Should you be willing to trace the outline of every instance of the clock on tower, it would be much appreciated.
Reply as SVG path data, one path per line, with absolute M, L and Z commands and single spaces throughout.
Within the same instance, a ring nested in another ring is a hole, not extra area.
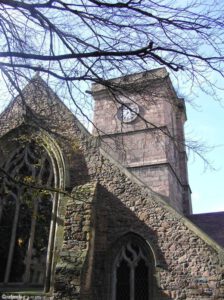
M 117 116 L 120 121 L 125 123 L 129 123 L 133 121 L 138 117 L 139 109 L 138 105 L 135 103 L 126 103 L 124 104 L 123 104 L 119 107 L 117 112 Z

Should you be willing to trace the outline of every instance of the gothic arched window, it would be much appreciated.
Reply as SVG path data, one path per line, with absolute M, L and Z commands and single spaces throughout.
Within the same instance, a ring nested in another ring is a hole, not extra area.
M 53 241 L 54 222 L 52 217 L 55 210 L 55 202 L 56 194 L 50 191 L 55 185 L 55 175 L 53 162 L 44 148 L 33 141 L 27 143 L 22 143 L 16 150 L 12 151 L 1 165 L 4 172 L 0 179 L 0 235 L 1 239 L 0 248 L 0 286 L 4 287 L 9 286 L 38 287 L 43 287 L 50 267 L 49 255 Z M 40 186 L 45 188 L 40 189 Z
M 153 291 L 154 287 L 153 280 L 153 259 L 148 248 L 140 238 L 131 236 L 132 237 L 127 236 L 123 241 L 121 246 L 114 261 L 113 266 L 113 283 L 112 300 L 151 300 L 153 296 Z

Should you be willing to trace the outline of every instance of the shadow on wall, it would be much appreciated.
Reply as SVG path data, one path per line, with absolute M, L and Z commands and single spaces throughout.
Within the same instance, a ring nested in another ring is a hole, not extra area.
M 112 295 L 113 285 L 113 260 L 118 256 L 116 252 L 121 250 L 121 245 L 130 238 L 132 240 L 139 241 L 139 244 L 144 248 L 144 252 L 148 250 L 148 257 L 151 261 L 150 268 L 152 268 L 151 273 L 152 277 L 149 283 L 153 287 L 150 287 L 151 299 L 172 299 L 161 291 L 159 285 L 159 268 L 168 269 L 164 258 L 158 246 L 156 233 L 151 229 L 142 221 L 114 195 L 107 190 L 102 186 L 98 184 L 97 193 L 94 202 L 92 216 L 92 235 L 90 245 L 82 271 L 81 299 L 108 300 L 115 299 Z M 91 284 L 86 285 L 86 280 L 91 281 Z M 87 272 L 92 271 L 91 275 Z

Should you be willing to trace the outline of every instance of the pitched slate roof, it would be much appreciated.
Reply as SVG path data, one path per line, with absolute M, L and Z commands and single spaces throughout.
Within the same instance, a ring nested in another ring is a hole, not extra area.
M 224 212 L 214 212 L 212 213 L 207 213 L 191 215 L 188 218 L 197 226 L 201 229 L 210 237 L 215 241 L 221 246 L 224 247 Z

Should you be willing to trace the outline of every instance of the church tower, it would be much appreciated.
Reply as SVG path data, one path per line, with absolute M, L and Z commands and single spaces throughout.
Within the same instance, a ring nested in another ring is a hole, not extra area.
M 187 215 L 192 213 L 191 202 L 187 171 L 187 161 L 184 138 L 184 124 L 186 120 L 186 114 L 184 101 L 178 97 L 173 87 L 168 73 L 164 67 L 150 71 L 109 80 L 108 87 L 98 84 L 94 84 L 92 90 L 95 101 L 94 118 L 95 129 L 93 134 L 100 135 L 102 143 L 111 154 L 129 170 L 154 191 L 165 196 L 166 201 L 178 211 Z

